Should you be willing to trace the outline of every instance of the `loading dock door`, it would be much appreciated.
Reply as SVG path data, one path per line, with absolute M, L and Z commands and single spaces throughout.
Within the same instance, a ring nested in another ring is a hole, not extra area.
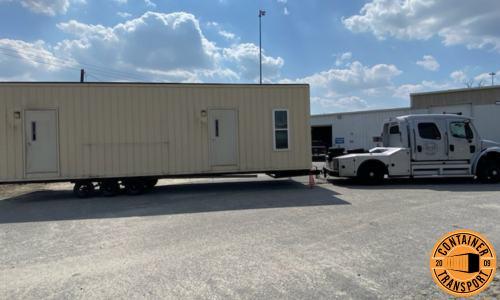
M 219 110 L 209 110 L 209 125 L 210 147 L 210 158 L 211 166 L 233 166 L 237 165 L 237 133 L 236 110 L 224 109 Z
M 332 139 L 332 126 L 330 125 L 326 125 L 324 126 L 312 126 L 311 131 L 312 129 L 311 134 L 312 140 L 320 140 L 324 142 L 328 148 L 333 146 Z
M 26 174 L 39 173 L 58 173 L 58 167 L 57 134 L 57 119 L 56 110 L 25 110 L 25 142 L 26 164 Z

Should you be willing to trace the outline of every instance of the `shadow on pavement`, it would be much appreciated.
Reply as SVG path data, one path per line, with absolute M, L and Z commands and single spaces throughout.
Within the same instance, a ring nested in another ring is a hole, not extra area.
M 196 184 L 186 184 L 158 186 L 150 190 L 146 194 L 134 197 L 123 195 L 110 198 L 105 198 L 99 195 L 86 199 L 75 198 L 70 190 L 56 191 L 38 191 L 0 201 L 0 223 L 41 222 L 45 221 L 114 218 L 119 218 L 137 216 L 149 216 L 244 210 L 341 205 L 350 204 L 335 197 L 336 193 L 330 190 L 318 186 L 312 189 L 307 186 L 291 180 L 272 180 L 268 181 L 231 182 Z
M 355 179 L 337 178 L 328 178 L 327 181 L 334 186 L 352 189 L 365 190 L 409 189 L 418 190 L 431 190 L 440 191 L 463 192 L 496 192 L 500 191 L 500 184 L 485 184 L 473 179 L 467 178 L 426 178 L 414 179 L 408 178 L 390 179 L 386 178 L 381 185 L 369 186 L 359 184 Z

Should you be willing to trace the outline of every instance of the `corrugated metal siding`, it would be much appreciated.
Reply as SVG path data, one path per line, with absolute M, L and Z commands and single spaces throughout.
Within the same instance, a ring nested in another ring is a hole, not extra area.
M 0 111 L 5 117 L 0 123 L 0 179 L 6 181 L 24 179 L 24 136 L 23 119 L 13 119 L 14 111 L 23 111 L 27 109 L 57 109 L 59 118 L 60 178 L 101 177 L 207 173 L 213 171 L 210 166 L 208 126 L 206 117 L 201 117 L 201 110 L 218 109 L 236 109 L 238 121 L 238 166 L 229 171 L 239 171 L 243 172 L 265 170 L 310 169 L 309 87 L 305 85 L 191 85 L 129 84 L 44 84 L 19 83 L 15 84 L 0 84 Z M 276 108 L 290 109 L 290 151 L 273 151 L 272 111 Z
M 500 105 L 496 105 L 496 102 L 500 101 L 500 86 L 487 87 L 456 90 L 424 93 L 411 95 L 412 103 L 411 114 L 425 114 L 430 112 L 430 108 L 434 106 L 442 105 L 443 108 L 448 107 L 452 108 L 458 105 L 467 104 L 471 105 L 472 116 L 476 128 L 482 138 L 500 142 L 500 133 L 495 125 L 500 118 Z
M 415 110 L 422 109 L 427 109 L 431 106 L 472 103 L 475 105 L 486 105 L 495 104 L 496 101 L 499 101 L 500 93 L 500 86 L 495 86 L 491 87 L 487 87 L 453 90 L 423 93 L 411 94 L 411 108 Z
M 311 116 L 311 126 L 328 125 L 332 125 L 333 147 L 343 147 L 347 149 L 363 148 L 368 149 L 375 147 L 377 145 L 373 141 L 373 137 L 381 135 L 382 129 L 383 121 L 391 117 L 400 116 L 409 114 L 409 108 L 404 108 L 400 109 L 396 109 L 376 111 L 367 111 L 352 113 L 320 115 Z M 335 144 L 335 138 L 344 138 L 344 144 Z
M 473 107 L 473 121 L 474 125 L 478 131 L 482 139 L 486 139 L 494 141 L 500 143 L 500 132 L 498 123 L 500 120 L 500 105 L 478 105 Z

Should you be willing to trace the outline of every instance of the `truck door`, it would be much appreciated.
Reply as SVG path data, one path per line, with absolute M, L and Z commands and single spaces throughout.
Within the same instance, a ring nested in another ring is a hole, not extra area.
M 474 132 L 474 131 L 468 123 L 461 121 L 451 120 L 447 120 L 447 125 L 449 132 L 449 160 L 470 160 L 471 158 L 479 149 L 478 145 L 479 141 L 478 136 Z
M 413 133 L 414 143 L 412 150 L 414 153 L 414 159 L 418 161 L 428 161 L 447 160 L 445 135 L 446 121 L 422 120 L 413 120 L 413 125 L 414 135 Z

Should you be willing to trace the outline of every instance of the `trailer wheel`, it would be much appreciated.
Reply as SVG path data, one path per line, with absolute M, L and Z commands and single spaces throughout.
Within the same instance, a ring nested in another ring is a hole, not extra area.
M 154 178 L 148 178 L 150 179 L 146 179 L 145 178 L 144 183 L 147 188 L 153 188 L 158 183 L 158 179 Z
M 120 191 L 120 186 L 116 180 L 105 180 L 101 182 L 100 186 L 100 190 L 101 194 L 105 197 L 112 197 L 118 195 Z
M 361 166 L 358 170 L 357 178 L 359 182 L 360 183 L 366 185 L 377 185 L 382 183 L 384 177 L 384 173 L 382 168 L 377 164 L 373 163 L 369 163 Z
M 479 163 L 478 168 L 477 176 L 480 181 L 484 183 L 496 183 L 500 182 L 500 165 L 497 161 L 491 160 L 486 160 Z
M 95 190 L 95 188 L 92 182 L 90 181 L 79 181 L 75 183 L 73 191 L 76 197 L 81 198 L 87 198 L 91 197 Z
M 145 189 L 145 185 L 143 181 L 141 179 L 137 178 L 133 178 L 125 181 L 123 183 L 125 187 L 127 194 L 132 196 L 139 195 L 143 193 Z

